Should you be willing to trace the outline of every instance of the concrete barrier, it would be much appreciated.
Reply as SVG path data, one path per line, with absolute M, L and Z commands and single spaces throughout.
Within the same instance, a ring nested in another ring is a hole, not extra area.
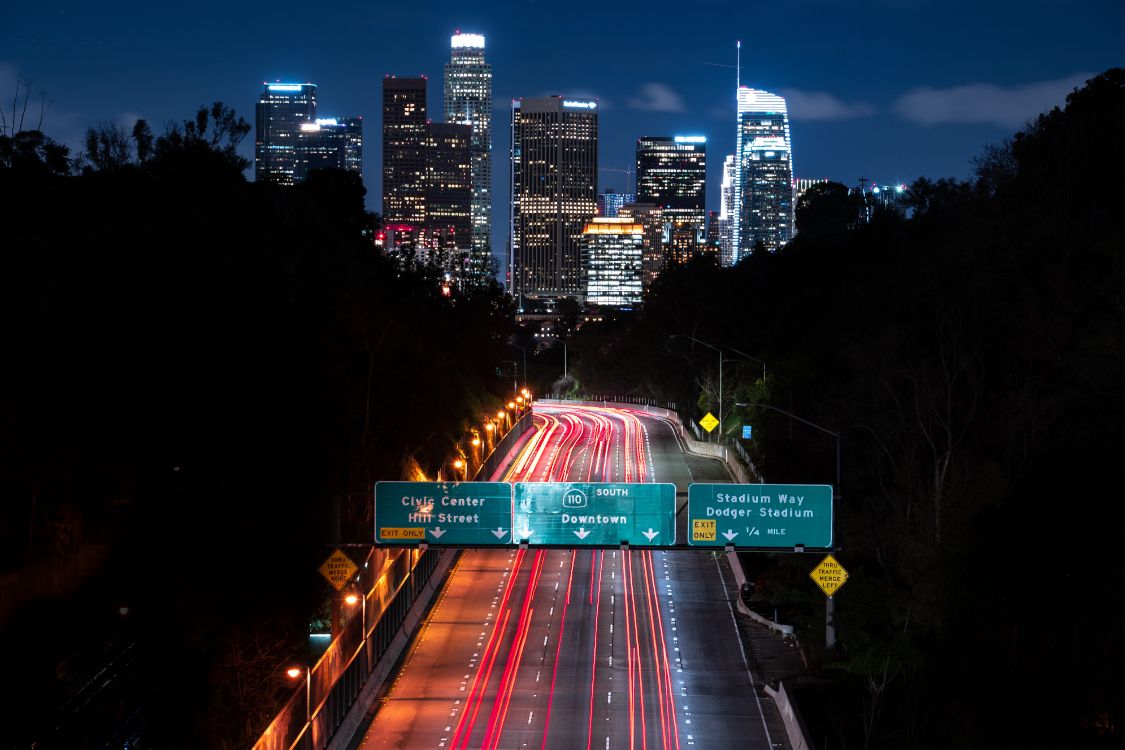
M 803 722 L 796 707 L 790 699 L 783 681 L 780 681 L 778 689 L 774 689 L 767 684 L 764 688 L 765 692 L 773 699 L 778 708 L 783 721 L 790 744 L 793 750 L 813 750 L 811 743 L 808 739 Z
M 795 632 L 794 626 L 777 623 L 748 608 L 742 600 L 741 595 L 742 587 L 747 581 L 740 559 L 735 551 L 731 550 L 727 552 L 728 561 L 733 572 L 736 583 L 738 585 L 740 594 L 737 600 L 737 607 L 738 611 L 759 623 L 786 636 L 793 636 Z

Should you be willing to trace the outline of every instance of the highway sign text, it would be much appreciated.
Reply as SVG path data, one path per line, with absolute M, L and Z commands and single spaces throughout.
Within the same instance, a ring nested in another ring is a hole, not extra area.
M 377 483 L 375 489 L 375 542 L 383 544 L 417 544 L 421 542 L 458 546 L 503 545 L 511 543 L 512 485 L 502 482 L 414 482 L 386 481 Z
M 597 546 L 615 546 L 623 542 L 638 546 L 672 546 L 675 542 L 675 484 L 612 483 L 520 483 L 514 484 L 514 515 L 515 541 L 526 541 L 532 545 Z
M 690 533 L 689 544 L 705 546 L 724 546 L 730 543 L 737 547 L 766 548 L 792 548 L 799 545 L 810 548 L 831 548 L 833 523 L 832 487 L 827 485 L 718 484 L 691 484 L 689 488 L 688 511 Z

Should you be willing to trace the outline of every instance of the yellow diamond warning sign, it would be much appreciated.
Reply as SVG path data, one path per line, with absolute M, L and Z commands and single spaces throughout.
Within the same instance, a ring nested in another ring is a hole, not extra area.
M 320 567 L 319 571 L 338 592 L 355 573 L 358 569 L 354 562 L 343 552 L 337 548 Z
M 692 519 L 692 541 L 716 541 L 716 520 L 700 519 Z
M 834 594 L 848 580 L 848 573 L 830 553 L 810 572 L 810 576 L 830 599 Z
M 712 414 L 709 412 L 699 420 L 699 425 L 709 433 L 712 432 L 719 423 L 719 420 Z

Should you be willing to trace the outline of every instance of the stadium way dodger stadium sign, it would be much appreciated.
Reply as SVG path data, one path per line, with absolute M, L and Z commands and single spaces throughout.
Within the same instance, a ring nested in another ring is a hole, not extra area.
M 797 546 L 825 549 L 832 548 L 833 513 L 832 487 L 827 485 L 717 484 L 696 484 L 689 485 L 688 512 L 689 544 L 696 546 L 727 546 L 758 548 L 791 549 Z

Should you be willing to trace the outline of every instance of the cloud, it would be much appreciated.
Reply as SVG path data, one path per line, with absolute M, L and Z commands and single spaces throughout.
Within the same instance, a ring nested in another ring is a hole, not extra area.
M 603 111 L 608 110 L 613 108 L 613 103 L 609 100 L 601 97 L 594 91 L 586 89 L 567 89 L 566 96 L 578 98 L 590 98 L 597 99 L 599 110 Z
M 659 112 L 685 112 L 686 108 L 680 96 L 675 91 L 665 84 L 654 82 L 649 82 L 640 87 L 641 96 L 630 98 L 628 102 L 629 106 L 636 109 Z
M 810 120 L 835 121 L 861 118 L 873 115 L 876 111 L 874 107 L 864 102 L 846 102 L 831 93 L 820 91 L 804 91 L 796 89 L 782 89 L 778 93 L 786 99 L 790 116 L 795 120 Z
M 1019 127 L 1029 119 L 1055 106 L 1064 104 L 1066 95 L 1094 75 L 1089 73 L 1080 73 L 1061 79 L 1037 82 L 1007 88 L 993 84 L 975 83 L 941 89 L 926 87 L 916 88 L 899 97 L 891 108 L 906 119 L 924 125 L 952 123 L 987 123 L 1005 127 Z

